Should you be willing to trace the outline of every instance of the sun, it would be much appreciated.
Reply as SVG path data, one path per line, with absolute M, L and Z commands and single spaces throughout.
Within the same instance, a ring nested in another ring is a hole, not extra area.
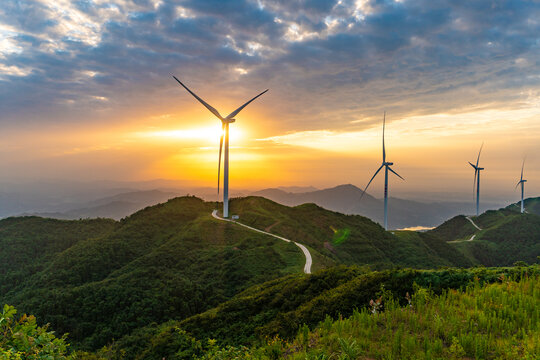
M 219 140 L 222 133 L 221 124 L 217 123 L 215 125 L 197 128 L 179 129 L 167 129 L 143 132 L 138 134 L 145 138 L 168 140 L 204 141 L 205 142 L 214 143 Z M 229 133 L 230 141 L 234 142 L 243 139 L 243 131 L 236 126 L 229 128 Z

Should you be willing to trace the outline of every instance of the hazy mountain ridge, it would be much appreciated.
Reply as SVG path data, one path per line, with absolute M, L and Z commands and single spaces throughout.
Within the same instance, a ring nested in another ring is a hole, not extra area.
M 293 206 L 305 203 L 314 203 L 327 209 L 347 214 L 355 214 L 365 216 L 379 223 L 383 223 L 383 213 L 384 205 L 383 200 L 375 198 L 367 193 L 362 197 L 362 190 L 352 184 L 348 184 L 326 189 L 303 193 L 290 193 L 277 189 L 267 189 L 255 192 L 252 195 L 265 197 L 272 200 L 289 206 Z M 389 197 L 389 227 L 395 229 L 416 226 L 434 227 L 440 224 L 450 217 L 460 214 L 471 207 L 471 203 L 459 202 L 436 202 L 428 203 Z
M 14 189 L 18 191 L 12 193 L 0 191 L 0 217 L 28 215 L 33 215 L 65 219 L 108 217 L 118 220 L 129 215 L 142 208 L 160 203 L 177 196 L 194 195 L 208 201 L 216 201 L 218 197 L 215 188 L 205 187 L 186 187 L 182 182 L 174 181 L 157 180 L 144 182 L 112 182 L 108 181 L 85 183 L 43 183 L 30 187 L 26 186 L 4 185 L 4 189 Z M 347 214 L 363 215 L 379 223 L 383 223 L 383 201 L 366 193 L 360 202 L 362 190 L 353 185 L 348 184 L 320 190 L 310 186 L 283 186 L 255 191 L 243 189 L 231 189 L 230 197 L 242 197 L 251 195 L 265 197 L 285 205 L 292 206 L 308 203 L 314 203 L 327 209 Z M 438 201 L 434 202 L 409 200 L 390 197 L 389 202 L 389 226 L 393 229 L 421 226 L 426 227 L 434 227 L 455 215 L 472 212 L 472 203 L 466 202 Z M 493 205 L 485 203 L 488 208 Z M 492 207 L 499 208 L 501 204 Z

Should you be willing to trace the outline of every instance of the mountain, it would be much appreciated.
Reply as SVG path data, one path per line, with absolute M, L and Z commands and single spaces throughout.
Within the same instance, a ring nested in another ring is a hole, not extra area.
M 9 218 L 0 221 L 0 245 L 2 257 L 9 260 L 2 264 L 0 302 L 14 305 L 23 312 L 34 313 L 61 333 L 69 332 L 72 340 L 84 348 L 98 348 L 142 325 L 155 321 L 160 322 L 173 318 L 180 319 L 201 312 L 222 302 L 249 286 L 293 272 L 301 272 L 305 259 L 296 246 L 231 224 L 213 219 L 211 215 L 213 205 L 192 197 L 183 197 L 142 210 L 119 222 L 108 220 L 63 221 L 37 218 Z M 106 226 L 98 224 L 106 221 Z
M 379 223 L 383 223 L 383 213 L 384 205 L 383 200 L 377 199 L 368 194 L 364 195 L 361 201 L 362 190 L 353 185 L 349 184 L 326 189 L 299 193 L 287 192 L 280 189 L 266 189 L 252 193 L 252 195 L 264 197 L 285 205 L 292 206 L 308 203 L 314 203 L 327 209 L 347 214 L 363 215 Z M 450 202 L 440 202 L 426 203 L 390 197 L 389 202 L 389 227 L 393 229 L 405 228 L 418 226 L 431 227 L 441 224 L 445 220 L 462 212 L 470 207 L 470 203 Z
M 157 190 L 147 190 L 145 191 L 134 191 L 122 193 L 88 202 L 85 207 L 72 209 L 62 212 L 49 212 L 33 213 L 29 215 L 62 219 L 106 218 L 118 220 L 148 206 L 154 205 L 166 201 L 179 195 L 179 192 L 168 192 Z
M 454 217 L 427 233 L 445 240 L 458 249 L 472 262 L 489 266 L 505 266 L 510 265 L 517 261 L 524 261 L 528 263 L 535 263 L 540 253 L 540 217 L 538 213 L 540 209 L 540 198 L 527 199 L 525 208 L 527 212 L 521 214 L 517 203 L 498 210 L 489 210 L 477 217 L 470 217 L 471 221 L 462 215 Z M 474 227 L 473 222 L 481 229 Z
M 180 320 L 208 310 L 251 286 L 292 273 L 301 273 L 305 262 L 304 254 L 294 245 L 231 223 L 214 219 L 211 214 L 215 204 L 193 197 L 181 197 L 147 208 L 119 221 L 103 219 L 71 221 L 27 217 L 0 219 L 0 245 L 3 263 L 0 273 L 0 302 L 12 304 L 24 312 L 33 313 L 61 333 L 68 332 L 74 343 L 83 348 L 95 349 L 136 329 L 153 322 L 159 323 L 172 319 Z M 231 213 L 239 215 L 242 223 L 306 244 L 313 258 L 313 271 L 339 264 L 369 265 L 378 269 L 402 266 L 425 268 L 441 266 L 467 266 L 471 263 L 444 241 L 426 234 L 411 233 L 407 236 L 386 232 L 377 224 L 362 216 L 338 214 L 309 203 L 291 208 L 260 197 L 235 198 L 230 203 Z

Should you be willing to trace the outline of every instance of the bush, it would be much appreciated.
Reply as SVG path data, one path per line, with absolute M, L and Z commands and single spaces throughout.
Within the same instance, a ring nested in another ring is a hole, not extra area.
M 53 331 L 49 331 L 47 326 L 41 327 L 37 326 L 35 317 L 24 315 L 17 319 L 15 318 L 16 310 L 13 306 L 4 305 L 3 310 L 0 316 L 0 359 L 3 360 L 27 359 L 31 360 L 38 359 L 53 359 L 57 360 L 66 359 L 73 359 L 73 356 L 69 355 L 68 348 L 69 346 L 65 340 L 66 334 L 60 338 L 56 338 Z

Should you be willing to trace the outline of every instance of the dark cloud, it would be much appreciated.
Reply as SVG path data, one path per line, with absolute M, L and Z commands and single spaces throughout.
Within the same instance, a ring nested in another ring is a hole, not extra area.
M 456 107 L 512 101 L 520 91 L 539 87 L 538 73 L 540 49 L 540 4 L 527 1 L 498 2 L 488 1 L 371 1 L 357 9 L 354 1 L 203 0 L 163 1 L 157 6 L 151 1 L 96 5 L 93 1 L 75 0 L 62 16 L 41 3 L 7 0 L 0 7 L 0 23 L 10 26 L 5 35 L 18 47 L 0 56 L 0 108 L 3 122 L 57 120 L 60 113 L 71 114 L 77 110 L 86 115 L 77 117 L 61 116 L 76 121 L 90 121 L 96 108 L 126 108 L 134 104 L 152 107 L 172 96 L 170 74 L 179 74 L 203 92 L 219 91 L 216 96 L 247 96 L 255 89 L 272 87 L 268 111 L 276 104 L 289 114 L 283 126 L 313 128 L 349 126 L 351 120 L 378 113 L 384 105 L 399 114 L 445 111 Z M 81 27 L 65 34 L 65 22 Z M 109 99 L 96 105 L 95 96 Z M 25 116 L 28 112 L 41 113 L 41 117 Z M 316 119 L 309 117 L 315 111 L 318 115 Z M 77 14 L 86 16 L 81 23 Z

